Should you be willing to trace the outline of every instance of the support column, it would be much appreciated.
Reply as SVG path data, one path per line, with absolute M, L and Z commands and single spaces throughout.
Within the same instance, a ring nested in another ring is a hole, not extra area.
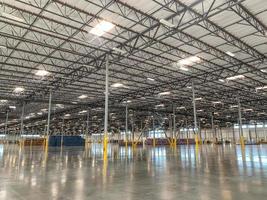
M 241 107 L 240 98 L 236 99 L 238 100 L 238 110 L 239 122 L 239 126 L 240 140 L 241 145 L 244 146 L 244 142 L 243 131 L 242 122 L 242 118 Z
M 90 111 L 88 108 L 87 112 L 86 125 L 86 136 L 85 134 L 86 139 L 85 141 L 86 143 L 86 147 L 89 139 L 89 123 L 90 115 Z
M 233 143 L 236 144 L 235 135 L 234 122 L 233 125 Z
M 25 103 L 24 101 L 22 107 L 21 120 L 21 124 L 20 131 L 20 135 L 22 135 L 24 131 L 24 113 L 25 107 Z
M 174 136 L 173 141 L 173 145 L 177 146 L 176 145 L 176 119 L 175 106 L 173 106 L 173 138 Z
M 152 121 L 153 125 L 153 147 L 157 146 L 156 145 L 155 132 L 155 118 L 154 120 L 155 116 L 153 114 L 153 123 Z
M 5 128 L 4 133 L 6 136 L 8 129 L 8 122 L 9 114 L 9 110 L 6 111 L 6 115 Z
M 124 141 L 125 139 L 125 145 L 127 149 L 128 146 L 128 134 L 127 136 L 128 132 L 128 105 L 126 102 L 125 114 L 126 112 L 125 117 L 125 136 Z
M 52 90 L 50 88 L 49 99 L 49 103 L 48 114 L 47 127 L 46 131 L 46 135 L 49 136 L 50 127 L 50 123 L 51 109 L 52 94 Z
M 255 121 L 255 131 L 256 143 L 258 142 L 258 138 L 257 129 L 257 123 Z
M 107 56 L 106 65 L 105 83 L 105 109 L 104 126 L 104 135 L 103 146 L 104 158 L 107 158 L 107 151 L 108 135 L 108 109 L 109 93 L 109 56 Z
M 212 112 L 211 115 L 211 120 L 212 132 L 213 138 L 213 142 L 216 143 L 217 141 L 215 134 L 214 125 L 214 117 Z
M 193 107 L 194 121 L 194 125 L 195 141 L 197 145 L 198 143 L 198 133 L 197 118 L 196 110 L 195 97 L 195 92 L 194 85 L 192 82 L 192 93 L 193 101 L 192 99 Z
M 48 116 L 47 122 L 46 133 L 46 144 L 45 142 L 46 146 L 46 151 L 47 153 L 49 142 L 49 137 L 50 123 L 51 109 L 52 94 L 52 89 L 50 89 L 49 97 L 49 101 Z

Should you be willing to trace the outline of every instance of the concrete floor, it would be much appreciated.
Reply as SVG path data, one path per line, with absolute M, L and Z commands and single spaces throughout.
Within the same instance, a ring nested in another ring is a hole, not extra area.
M 88 199 L 97 200 L 101 199 L 118 200 L 137 200 L 141 199 L 150 200 L 199 199 L 208 200 L 231 199 L 235 200 L 239 199 L 246 200 L 266 199 L 267 193 L 267 146 L 247 146 L 243 153 L 239 146 L 220 146 L 204 145 L 197 149 L 193 146 L 180 146 L 175 150 L 168 147 L 150 148 L 138 148 L 133 152 L 130 146 L 127 151 L 122 147 L 114 145 L 109 145 L 110 154 L 105 164 L 102 159 L 102 149 L 100 145 L 92 145 L 88 149 L 80 148 L 66 148 L 62 150 L 55 148 L 50 148 L 48 154 L 38 147 L 20 149 L 14 145 L 0 145 L 0 200 L 48 200 L 52 199 L 63 200 L 79 200 Z

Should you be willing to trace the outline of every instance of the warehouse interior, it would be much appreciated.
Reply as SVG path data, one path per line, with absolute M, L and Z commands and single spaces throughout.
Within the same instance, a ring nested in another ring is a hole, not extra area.
M 265 199 L 267 181 L 267 0 L 78 0 L 1 0 L 0 5 L 0 178 L 0 199 L 90 199 L 160 199 L 164 200 L 181 199 Z

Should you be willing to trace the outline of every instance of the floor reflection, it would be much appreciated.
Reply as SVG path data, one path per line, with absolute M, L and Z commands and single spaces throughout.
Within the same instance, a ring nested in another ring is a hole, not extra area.
M 112 145 L 108 145 L 108 158 L 106 162 L 103 161 L 103 149 L 101 144 L 92 144 L 88 147 L 54 148 L 44 151 L 43 147 L 27 147 L 21 148 L 15 145 L 0 145 L 0 199 L 84 199 L 155 199 L 253 199 L 263 199 L 267 193 L 264 189 L 267 185 L 267 145 L 253 146 L 246 146 L 244 150 L 240 146 L 230 145 L 217 146 L 213 145 L 191 146 L 179 146 L 175 149 L 163 146 L 155 148 L 147 147 L 128 148 Z

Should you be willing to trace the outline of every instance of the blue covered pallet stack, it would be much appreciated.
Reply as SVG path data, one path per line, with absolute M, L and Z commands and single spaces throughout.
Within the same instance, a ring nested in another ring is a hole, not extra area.
M 84 146 L 85 144 L 85 140 L 80 136 L 63 136 L 63 145 L 66 146 Z M 61 142 L 62 136 L 50 136 L 49 139 L 49 146 L 55 146 L 53 147 L 60 146 L 61 146 Z

